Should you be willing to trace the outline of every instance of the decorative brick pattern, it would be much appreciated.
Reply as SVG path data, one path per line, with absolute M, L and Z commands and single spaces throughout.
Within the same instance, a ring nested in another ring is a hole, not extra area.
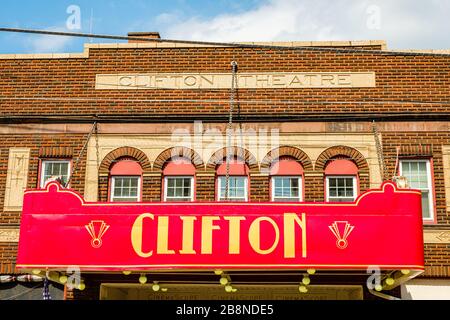
M 105 156 L 100 165 L 99 170 L 99 175 L 109 174 L 109 170 L 113 162 L 114 161 L 122 157 L 131 157 L 135 159 L 139 162 L 142 168 L 144 173 L 151 171 L 151 164 L 144 152 L 138 149 L 131 147 L 122 147 L 112 151 Z
M 327 162 L 328 161 L 334 158 L 342 156 L 347 157 L 355 163 L 358 168 L 360 172 L 364 172 L 368 173 L 368 165 L 367 161 L 363 155 L 357 150 L 347 146 L 335 146 L 327 149 L 320 154 L 315 163 L 315 171 L 324 171 L 326 166 Z
M 257 161 L 255 157 L 247 150 L 243 148 L 235 146 L 232 146 L 230 151 L 232 156 L 237 157 L 243 160 L 248 166 L 251 172 L 256 172 L 259 170 Z M 215 152 L 211 157 L 208 162 L 206 166 L 207 170 L 211 171 L 215 171 L 217 165 L 222 163 L 226 157 L 229 150 L 225 147 Z
M 154 170 L 162 170 L 165 163 L 173 157 L 184 157 L 190 160 L 197 170 L 204 169 L 204 164 L 202 159 L 199 154 L 195 151 L 191 149 L 184 147 L 177 146 L 169 149 L 165 150 L 160 154 L 158 156 L 154 162 L 153 166 Z
M 41 147 L 39 150 L 39 157 L 44 158 L 72 158 L 73 156 L 73 148 L 69 147 L 65 147 L 60 146 L 56 147 Z
M 264 158 L 261 162 L 261 170 L 269 168 L 273 161 L 277 160 L 277 158 L 284 156 L 289 156 L 299 161 L 302 165 L 305 170 L 312 170 L 313 168 L 312 163 L 307 154 L 300 149 L 295 147 L 289 146 L 282 146 L 278 148 L 270 151 Z

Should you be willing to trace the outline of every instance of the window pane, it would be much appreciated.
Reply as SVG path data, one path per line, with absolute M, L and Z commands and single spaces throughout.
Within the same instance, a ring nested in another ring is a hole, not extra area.
M 174 195 L 174 188 L 168 188 L 167 191 L 167 197 L 173 197 Z
M 281 188 L 282 186 L 282 178 L 277 177 L 275 178 L 274 179 L 274 185 L 276 189 Z
M 67 183 L 69 175 L 69 161 L 43 161 L 42 166 L 42 178 L 41 187 L 43 187 L 45 183 L 48 179 L 56 177 L 60 177 L 61 178 L 61 182 L 63 185 Z
M 190 189 L 192 188 L 191 184 L 192 178 L 184 177 L 166 177 L 167 182 L 166 193 L 166 201 L 191 201 L 192 190 Z
M 329 183 L 330 187 L 336 187 L 336 179 L 334 178 L 329 178 Z
M 239 177 L 233 176 L 235 177 L 229 177 L 228 192 L 228 199 L 235 201 L 244 201 L 246 197 L 246 190 L 245 185 L 246 177 Z M 220 181 L 219 200 L 226 200 L 226 177 L 221 176 L 219 179 Z
M 300 190 L 299 183 L 300 177 L 272 177 L 273 184 L 272 185 L 274 189 L 273 192 L 273 201 L 299 201 Z
M 429 192 L 427 191 L 422 191 L 422 213 L 424 218 L 431 218 L 429 203 Z
M 328 196 L 328 200 L 334 202 L 349 202 L 354 201 L 355 197 L 353 185 L 354 185 L 354 177 L 348 177 L 342 176 L 344 177 L 332 177 L 328 178 L 328 188 L 327 192 Z
M 346 177 L 345 182 L 346 187 L 353 187 L 353 179 L 351 178 L 347 178 Z
M 114 190 L 112 192 L 113 196 L 112 197 L 112 201 L 119 202 L 134 202 L 138 201 L 139 185 L 139 177 L 125 177 L 115 176 L 117 177 L 112 177 L 113 181 Z

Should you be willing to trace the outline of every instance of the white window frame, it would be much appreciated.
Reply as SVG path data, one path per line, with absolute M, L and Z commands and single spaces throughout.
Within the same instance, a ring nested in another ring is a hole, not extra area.
M 217 198 L 216 196 L 217 201 L 233 201 L 244 202 L 248 202 L 248 182 L 249 178 L 248 176 L 240 175 L 230 176 L 230 178 L 234 178 L 239 177 L 244 178 L 244 189 L 245 195 L 244 199 L 235 199 L 237 198 L 226 200 L 228 199 L 222 199 L 221 194 L 221 183 L 222 179 L 220 178 L 226 178 L 226 176 L 220 175 L 222 176 L 217 176 L 217 188 L 216 192 Z M 225 197 L 225 195 L 222 196 Z
M 40 176 L 39 187 L 44 189 L 46 182 L 49 178 L 46 180 L 44 180 L 45 174 L 45 166 L 50 163 L 68 163 L 68 170 L 67 175 L 69 180 L 70 179 L 71 169 L 71 160 L 41 160 L 40 169 Z
M 303 187 L 302 185 L 303 181 L 302 176 L 286 176 L 276 175 L 271 177 L 271 201 L 274 202 L 299 202 L 303 201 Z M 284 200 L 283 201 L 279 200 L 275 200 L 275 184 L 274 180 L 277 178 L 285 178 L 296 179 L 298 180 L 299 190 L 299 194 L 298 198 L 290 198 L 288 201 Z
M 123 175 L 113 175 L 109 178 L 111 179 L 110 200 L 112 202 L 117 202 L 119 201 L 114 201 L 114 198 L 116 198 L 120 199 L 120 197 L 114 197 L 115 181 L 116 178 L 138 178 L 137 198 L 137 201 L 135 202 L 141 202 L 141 176 L 135 175 L 127 175 L 129 176 Z M 126 198 L 130 198 L 132 197 L 128 197 Z
M 357 192 L 357 180 L 355 175 L 329 175 L 331 176 L 326 176 L 325 183 L 326 202 L 330 202 L 329 197 L 330 199 L 329 184 L 329 179 L 332 178 L 352 178 L 353 180 L 353 200 L 351 201 L 355 201 L 358 195 Z M 340 198 L 338 197 L 332 197 L 335 198 Z
M 403 163 L 406 162 L 425 162 L 426 164 L 427 178 L 428 182 L 427 185 L 429 193 L 429 211 L 430 217 L 423 217 L 423 211 L 422 214 L 423 221 L 432 222 L 436 221 L 435 220 L 434 197 L 434 190 L 432 182 L 431 167 L 431 161 L 428 159 L 400 159 L 399 162 L 399 172 L 400 176 L 403 176 Z M 420 191 L 421 189 L 416 188 Z M 409 185 L 409 180 L 408 183 Z
M 190 189 L 191 194 L 190 199 L 190 203 L 194 201 L 194 177 L 192 176 L 175 176 L 167 175 L 169 176 L 164 176 L 164 194 L 163 198 L 164 202 L 189 202 L 189 201 L 172 201 L 174 200 L 167 201 L 168 182 L 168 178 L 185 178 L 183 179 L 189 178 L 190 180 Z M 186 197 L 182 197 L 179 199 L 183 199 Z

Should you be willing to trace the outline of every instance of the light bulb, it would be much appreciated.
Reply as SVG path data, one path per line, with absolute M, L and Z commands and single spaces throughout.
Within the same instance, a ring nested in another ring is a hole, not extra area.
M 78 287 L 79 290 L 82 291 L 86 288 L 85 284 L 82 282 L 81 282 Z
M 226 285 L 225 287 L 225 291 L 229 293 L 230 291 L 231 293 L 233 289 L 231 285 Z
M 33 269 L 32 272 L 32 273 L 36 275 L 40 274 L 41 270 L 37 269 Z
M 236 288 L 232 288 L 232 292 L 236 292 L 238 290 Z
M 388 277 L 386 280 L 386 284 L 391 286 L 392 285 L 396 282 L 395 281 L 392 277 Z
M 59 282 L 63 284 L 64 284 L 66 283 L 68 279 L 67 276 L 63 275 L 59 277 Z
M 404 275 L 408 275 L 410 272 L 410 270 L 404 269 L 400 271 L 402 272 L 401 273 Z
M 223 271 L 218 269 L 219 270 L 215 270 L 214 273 L 217 275 L 219 275 L 223 274 Z
M 311 280 L 310 279 L 309 277 L 305 275 L 302 280 L 302 283 L 305 285 L 309 285 Z
M 142 284 L 145 284 L 147 281 L 147 277 L 145 275 L 141 275 L 139 278 L 139 282 Z
M 160 290 L 160 288 L 159 284 L 155 283 L 154 283 L 152 287 L 153 291 L 155 291 L 155 292 Z
M 229 282 L 227 278 L 225 277 L 221 277 L 220 282 L 221 285 L 225 285 Z
M 167 292 L 168 288 L 161 288 L 162 293 L 163 292 Z
M 311 275 L 315 274 L 316 270 L 314 269 L 307 269 L 307 273 L 310 275 Z
M 307 286 L 301 285 L 299 287 L 299 292 L 303 293 L 307 293 L 308 291 L 309 290 L 305 287 Z
M 131 273 L 131 271 L 125 271 L 127 270 L 123 271 L 123 274 L 126 275 L 130 275 Z
M 376 284 L 378 285 L 375 285 L 375 290 L 377 291 L 381 291 L 383 289 L 381 285 L 380 284 Z

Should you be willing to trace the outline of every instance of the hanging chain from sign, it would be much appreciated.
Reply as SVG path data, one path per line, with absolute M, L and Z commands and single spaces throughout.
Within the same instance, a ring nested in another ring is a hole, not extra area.
M 387 169 L 383 153 L 382 146 L 380 141 L 379 134 L 375 121 L 373 121 L 372 124 L 372 129 L 376 146 L 377 156 L 379 164 L 380 174 L 383 182 L 384 180 L 385 182 L 386 178 Z
M 232 73 L 230 96 L 229 118 L 227 130 L 227 135 L 226 158 L 226 167 L 225 196 L 225 200 L 229 200 L 229 182 L 230 164 L 232 156 L 232 147 L 231 149 L 233 122 L 233 114 L 235 105 L 237 86 L 237 66 L 238 66 L 236 61 L 231 61 Z
M 97 122 L 94 122 L 94 123 L 89 133 L 83 146 L 78 155 L 77 159 L 76 159 L 71 171 L 67 182 L 65 185 L 66 189 L 69 186 L 70 182 L 72 179 L 75 172 L 77 171 L 79 163 L 87 147 L 89 141 L 94 131 L 97 132 Z

